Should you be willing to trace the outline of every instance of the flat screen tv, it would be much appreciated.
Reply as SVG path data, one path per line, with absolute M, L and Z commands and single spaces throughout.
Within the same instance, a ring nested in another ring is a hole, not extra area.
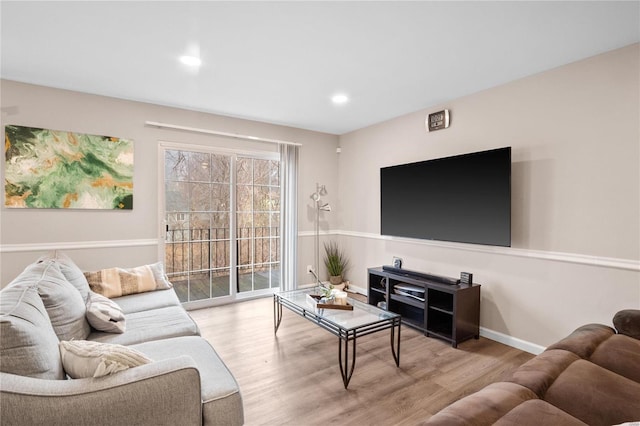
M 380 168 L 381 194 L 381 235 L 499 246 L 511 246 L 511 146 L 492 150 Z

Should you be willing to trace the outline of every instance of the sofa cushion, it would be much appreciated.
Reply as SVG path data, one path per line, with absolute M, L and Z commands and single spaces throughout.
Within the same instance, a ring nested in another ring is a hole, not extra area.
M 525 387 L 514 383 L 504 382 L 497 382 L 489 385 L 479 391 L 459 400 L 445 408 L 430 418 L 427 424 L 432 425 L 462 425 L 469 424 L 488 425 L 493 424 L 504 415 L 520 404 L 528 400 L 537 398 L 533 392 Z
M 611 425 L 640 420 L 640 384 L 619 375 L 586 360 L 578 360 L 567 367 L 557 378 L 544 395 L 546 401 L 590 425 Z
M 64 379 L 64 373 L 58 347 L 58 339 L 52 327 L 45 307 L 40 297 L 35 283 L 31 284 L 23 282 L 19 283 L 14 282 L 0 291 L 0 371 L 17 375 L 45 379 Z
M 63 366 L 66 373 L 72 378 L 76 379 L 81 378 L 100 377 L 152 362 L 152 360 L 137 350 L 120 345 L 108 344 L 83 340 L 77 340 L 75 341 L 61 341 L 59 345 Z
M 125 315 L 131 313 L 174 306 L 182 306 L 173 288 L 170 289 L 138 294 L 133 294 L 112 299 L 116 303 L 120 306 Z
M 584 359 L 588 359 L 600 344 L 615 334 L 615 330 L 610 327 L 600 324 L 588 324 L 578 328 L 568 336 L 548 347 L 547 350 L 556 349 L 566 350 L 574 353 Z
M 512 375 L 509 381 L 519 384 L 526 387 L 535 393 L 539 398 L 544 399 L 544 396 L 549 388 L 562 373 L 573 363 L 581 359 L 576 354 L 563 350 L 556 349 L 552 350 L 548 350 L 531 359 L 519 367 Z
M 589 361 L 618 374 L 634 381 L 640 384 L 640 341 L 625 335 L 614 335 L 598 346 L 598 347 L 591 356 Z
M 75 264 L 71 258 L 62 252 L 58 251 L 54 251 L 39 258 L 36 263 L 51 260 L 55 261 L 58 265 L 65 278 L 79 291 L 84 301 L 86 302 L 90 290 L 88 282 L 81 269 Z
M 90 325 L 95 329 L 101 331 L 113 333 L 124 333 L 126 326 L 126 319 L 119 305 L 110 299 L 103 296 L 97 293 L 91 292 L 88 297 L 86 317 Z
M 188 355 L 195 361 L 201 378 L 203 409 L 203 424 L 234 425 L 243 425 L 243 406 L 239 387 L 234 377 L 209 343 L 203 338 L 196 336 L 187 336 L 144 343 L 131 346 L 157 361 L 173 358 L 183 355 Z
M 565 426 L 587 426 L 585 423 L 545 401 L 537 399 L 533 399 L 521 403 L 506 414 L 493 424 L 495 426 L 538 426 L 542 425 Z
M 60 340 L 84 339 L 90 334 L 90 327 L 86 317 L 86 309 L 85 302 L 80 294 L 74 286 L 66 280 L 55 261 L 47 261 L 28 266 L 20 276 L 27 280 L 36 280 L 38 291 L 49 316 L 52 326 Z
M 116 334 L 97 331 L 92 332 L 87 339 L 101 342 L 127 345 L 174 337 L 199 335 L 199 330 L 196 324 L 181 306 L 170 307 L 126 314 L 127 318 L 127 330 L 122 334 Z
M 140 293 L 171 288 L 172 286 L 165 274 L 162 262 L 126 269 L 116 267 L 97 271 L 84 273 L 87 280 L 92 291 L 103 295 L 110 298 L 124 296 L 130 294 Z

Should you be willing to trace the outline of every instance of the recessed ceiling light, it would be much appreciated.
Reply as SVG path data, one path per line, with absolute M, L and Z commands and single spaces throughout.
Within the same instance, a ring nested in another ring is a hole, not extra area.
M 188 66 L 197 67 L 201 65 L 201 59 L 197 57 L 193 56 L 185 55 L 179 58 L 181 63 Z
M 331 99 L 334 104 L 343 104 L 348 102 L 349 100 L 348 96 L 344 94 L 335 94 Z

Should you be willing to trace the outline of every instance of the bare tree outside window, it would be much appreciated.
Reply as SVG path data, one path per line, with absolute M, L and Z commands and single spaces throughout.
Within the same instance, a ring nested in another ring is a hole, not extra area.
M 201 152 L 166 150 L 165 155 L 165 205 L 167 232 L 165 246 L 165 261 L 167 272 L 182 302 L 206 299 L 230 294 L 230 275 L 235 272 L 231 263 L 231 250 L 237 250 L 238 262 L 238 291 L 250 291 L 279 286 L 280 262 L 279 245 L 280 193 L 280 161 L 243 157 L 236 158 L 236 185 L 233 189 L 231 185 L 232 156 Z M 230 224 L 230 214 L 235 214 L 237 224 L 236 233 L 237 242 L 231 241 Z M 236 205 L 231 207 L 231 192 L 235 188 Z

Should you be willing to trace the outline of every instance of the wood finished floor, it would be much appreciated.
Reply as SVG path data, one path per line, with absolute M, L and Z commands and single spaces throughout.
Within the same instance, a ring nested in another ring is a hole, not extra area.
M 464 342 L 454 349 L 446 342 L 426 337 L 416 330 L 403 326 L 402 331 L 400 368 L 395 366 L 389 343 L 389 331 L 384 331 L 358 339 L 355 370 L 347 391 L 343 387 L 338 361 L 338 342 L 336 337 L 285 308 L 281 325 L 276 336 L 273 330 L 273 298 L 265 298 L 189 312 L 198 324 L 204 337 L 209 341 L 237 379 L 242 393 L 247 425 L 417 425 L 450 403 L 508 375 L 517 367 L 534 356 L 485 338 Z

